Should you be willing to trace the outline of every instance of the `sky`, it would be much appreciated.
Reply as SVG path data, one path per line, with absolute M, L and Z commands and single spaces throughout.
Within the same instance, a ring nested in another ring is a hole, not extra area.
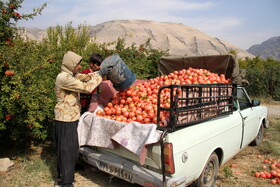
M 22 7 L 17 11 L 20 13 L 31 13 L 33 9 L 39 7 L 45 2 L 48 3 L 41 15 L 36 16 L 31 20 L 18 22 L 17 26 L 31 28 L 35 27 L 45 29 L 51 26 L 64 26 L 71 22 L 74 27 L 83 24 L 91 26 L 114 20 L 148 20 L 160 22 L 170 22 L 179 23 L 193 27 L 210 36 L 224 40 L 238 47 L 246 50 L 253 45 L 259 44 L 268 39 L 275 36 L 280 36 L 280 0 L 24 0 Z

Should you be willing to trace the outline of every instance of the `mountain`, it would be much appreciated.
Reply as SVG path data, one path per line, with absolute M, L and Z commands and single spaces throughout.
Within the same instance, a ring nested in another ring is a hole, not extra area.
M 269 57 L 280 61 L 280 36 L 276 36 L 278 37 L 273 37 L 265 41 L 260 44 L 258 44 L 251 46 L 248 50 L 248 52 L 255 55 L 256 56 L 260 56 L 260 58 L 265 59 Z
M 47 29 L 31 28 L 26 28 L 20 27 L 22 28 L 18 28 L 20 34 L 25 38 L 27 38 L 31 40 L 36 40 L 41 41 L 42 39 L 47 37 Z
M 205 55 L 228 54 L 229 50 L 234 50 L 237 52 L 238 58 L 250 57 L 254 57 L 252 54 L 221 39 L 212 37 L 192 27 L 178 23 L 164 22 L 159 22 L 144 20 L 117 20 L 106 22 L 90 27 L 90 34 L 93 41 L 101 43 L 106 42 L 112 42 L 117 41 L 118 38 L 124 38 L 127 46 L 134 44 L 137 45 L 146 43 L 149 38 L 150 40 L 149 47 L 153 49 L 169 50 L 169 54 L 174 55 L 179 55 L 196 56 Z M 47 35 L 46 30 L 34 29 L 27 29 L 24 33 L 27 38 L 40 40 Z

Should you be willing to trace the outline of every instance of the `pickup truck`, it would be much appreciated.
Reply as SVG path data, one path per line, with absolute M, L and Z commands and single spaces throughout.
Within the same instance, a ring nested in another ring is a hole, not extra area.
M 159 99 L 162 89 L 171 89 L 170 109 L 162 107 L 158 103 L 158 120 L 160 117 L 160 111 L 164 110 L 170 113 L 167 125 L 162 126 L 158 124 L 157 130 L 161 132 L 161 136 L 159 141 L 153 144 L 147 146 L 147 153 L 144 164 L 139 164 L 139 157 L 121 146 L 111 149 L 95 146 L 80 146 L 80 157 L 87 163 L 98 168 L 100 170 L 127 181 L 133 184 L 137 184 L 148 187 L 181 187 L 190 185 L 193 186 L 214 186 L 218 173 L 219 167 L 228 161 L 238 153 L 245 147 L 249 145 L 257 146 L 261 143 L 264 132 L 264 128 L 268 127 L 268 122 L 267 118 L 268 112 L 266 107 L 260 105 L 260 101 L 256 100 L 251 100 L 243 85 L 229 83 L 225 84 L 170 85 L 160 87 L 159 94 Z M 233 69 L 229 71 L 227 67 L 238 67 L 233 65 L 227 60 L 226 68 L 222 68 L 225 73 L 230 72 L 227 76 L 233 78 Z M 187 61 L 184 56 L 183 61 Z M 176 66 L 177 69 L 183 68 Z M 175 69 L 170 68 L 172 72 Z

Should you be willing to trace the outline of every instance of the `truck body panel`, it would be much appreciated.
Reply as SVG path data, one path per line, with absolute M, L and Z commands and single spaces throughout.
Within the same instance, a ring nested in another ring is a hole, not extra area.
M 176 172 L 172 176 L 182 175 L 184 173 L 188 180 L 192 180 L 200 175 L 202 169 L 205 164 L 211 153 L 217 149 L 223 150 L 223 156 L 222 160 L 225 161 L 229 159 L 233 155 L 239 152 L 240 148 L 242 131 L 242 121 L 240 116 L 238 112 L 234 112 L 234 113 L 228 116 L 224 116 L 218 119 L 213 119 L 209 121 L 173 132 L 174 133 L 168 133 L 166 137 L 166 142 L 173 142 L 173 149 Z M 188 154 L 188 159 L 184 162 L 181 160 L 184 154 Z M 235 121 L 235 123 L 229 123 L 229 121 Z

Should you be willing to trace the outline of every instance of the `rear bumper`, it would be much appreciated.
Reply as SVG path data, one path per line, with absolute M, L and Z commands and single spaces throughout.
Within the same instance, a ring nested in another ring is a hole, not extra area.
M 162 174 L 156 172 L 148 169 L 144 167 L 139 164 L 134 163 L 124 158 L 111 154 L 104 154 L 96 151 L 88 147 L 81 147 L 80 150 L 80 154 L 82 159 L 89 164 L 96 167 L 100 170 L 108 173 L 131 183 L 138 184 L 144 186 L 149 183 L 161 187 L 181 187 L 186 186 L 185 181 L 185 177 L 174 178 L 166 177 L 166 183 L 164 186 L 162 178 Z

